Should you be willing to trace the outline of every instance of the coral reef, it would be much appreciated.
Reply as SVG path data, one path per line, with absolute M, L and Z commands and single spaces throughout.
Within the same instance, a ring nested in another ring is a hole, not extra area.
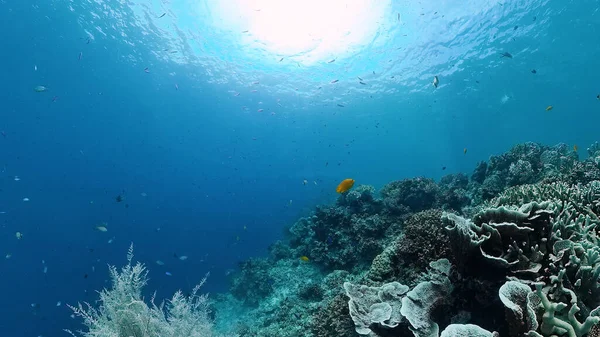
M 550 147 L 534 143 L 517 144 L 508 152 L 498 156 L 490 157 L 489 163 L 481 162 L 472 174 L 469 188 L 473 202 L 479 204 L 494 197 L 509 187 L 524 184 L 531 184 L 543 181 L 568 181 L 573 173 L 573 169 L 579 164 L 577 153 L 569 150 L 565 144 L 560 144 Z
M 507 279 L 519 282 L 527 287 L 535 286 L 538 299 L 531 301 L 540 303 L 533 311 L 543 309 L 544 314 L 538 317 L 541 321 L 539 328 L 530 316 L 528 327 L 531 335 L 547 335 L 554 334 L 572 336 L 584 336 L 600 319 L 596 314 L 600 309 L 599 277 L 600 273 L 600 249 L 597 235 L 600 187 L 600 182 L 594 181 L 587 184 L 570 186 L 566 183 L 521 186 L 507 190 L 491 202 L 496 205 L 513 205 L 489 208 L 475 216 L 473 222 L 451 214 L 444 215 L 454 225 L 448 228 L 453 237 L 466 244 L 462 247 L 455 247 L 457 252 L 467 260 L 479 259 L 479 263 L 470 265 L 479 265 L 503 274 Z M 512 324 L 511 336 L 518 336 Z M 517 208 L 514 204 L 529 202 Z M 501 298 L 507 298 L 501 291 Z
M 220 314 L 226 306 L 246 302 L 243 316 L 238 315 L 237 332 L 242 336 L 302 336 L 439 337 L 495 337 L 502 336 L 569 337 L 600 336 L 600 146 L 597 142 L 588 149 L 589 158 L 583 160 L 563 143 L 554 146 L 526 143 L 514 146 L 510 151 L 479 163 L 471 175 L 457 174 L 445 176 L 437 184 L 433 179 L 415 178 L 391 182 L 383 187 L 378 196 L 371 186 L 360 186 L 340 196 L 334 205 L 319 206 L 310 217 L 302 218 L 290 227 L 287 239 L 272 245 L 268 259 L 245 263 L 233 280 L 232 291 L 238 298 L 226 298 L 215 306 Z M 299 256 L 307 256 L 309 261 L 300 261 Z
M 448 210 L 460 211 L 464 207 L 470 204 L 471 200 L 468 194 L 468 190 L 469 180 L 467 175 L 460 173 L 458 174 L 453 174 L 442 177 L 439 183 L 439 192 L 437 196 L 437 203 L 438 207 Z
M 392 214 L 401 214 L 409 212 L 416 212 L 430 208 L 434 206 L 436 202 L 436 198 L 439 188 L 433 179 L 421 178 L 408 179 L 391 182 L 384 186 L 380 192 L 386 211 Z
M 410 263 L 416 266 L 416 270 L 422 270 L 427 266 L 430 261 L 449 257 L 450 253 L 448 232 L 445 229 L 441 219 L 442 211 L 435 209 L 423 211 L 414 214 L 405 221 L 403 228 L 403 233 L 398 242 L 398 251 L 401 256 L 401 260 L 405 263 Z
M 355 326 L 350 315 L 347 296 L 340 294 L 325 304 L 323 308 L 319 308 L 312 317 L 312 322 L 311 331 L 313 336 L 318 337 L 341 336 L 352 336 L 356 335 L 355 330 Z
M 323 206 L 317 207 L 314 215 L 299 220 L 289 229 L 289 245 L 292 250 L 281 254 L 291 257 L 307 256 L 312 261 L 330 271 L 337 269 L 349 270 L 359 265 L 369 265 L 372 260 L 383 248 L 386 243 L 386 233 L 393 225 L 402 220 L 392 215 L 379 213 L 381 206 L 381 201 L 373 196 L 373 188 L 369 186 L 359 186 L 354 190 L 340 196 L 336 205 L 327 207 Z
M 247 305 L 254 305 L 258 304 L 258 301 L 268 295 L 272 290 L 272 278 L 268 275 L 271 268 L 270 263 L 267 259 L 252 258 L 241 263 L 240 264 L 240 272 L 239 276 L 233 280 L 230 290 L 233 295 L 237 298 L 244 301 Z

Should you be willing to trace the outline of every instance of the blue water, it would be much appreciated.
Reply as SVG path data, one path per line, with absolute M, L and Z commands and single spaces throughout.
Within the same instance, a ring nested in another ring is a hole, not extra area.
M 150 266 L 150 289 L 157 289 L 159 299 L 180 288 L 188 290 L 209 271 L 211 275 L 204 290 L 213 293 L 227 290 L 229 271 L 249 257 L 266 255 L 267 247 L 285 234 L 283 229 L 318 204 L 335 201 L 335 186 L 344 177 L 379 187 L 390 181 L 418 175 L 439 179 L 444 173 L 471 172 L 476 163 L 524 141 L 588 145 L 598 140 L 600 79 L 600 1 L 519 1 L 451 0 L 417 4 L 413 1 L 331 1 L 329 16 L 307 16 L 291 34 L 314 28 L 308 43 L 298 45 L 298 35 L 273 41 L 264 35 L 299 23 L 279 20 L 280 26 L 256 26 L 276 14 L 268 1 L 152 1 L 0 0 L 0 99 L 0 212 L 0 290 L 0 331 L 2 336 L 61 336 L 64 328 L 75 330 L 81 327 L 65 304 L 96 300 L 96 291 L 108 285 L 107 264 L 123 265 L 129 243 L 134 242 L 136 259 Z M 374 9 L 353 17 L 348 9 L 363 5 Z M 326 11 L 313 1 L 307 2 L 313 14 Z M 436 74 L 441 82 L 437 89 L 430 84 Z M 106 221 L 108 232 L 94 230 Z M 40 84 L 48 88 L 44 93 L 33 91 Z M 190 256 L 184 262 L 173 256 Z M 507 51 L 513 58 L 499 57 Z

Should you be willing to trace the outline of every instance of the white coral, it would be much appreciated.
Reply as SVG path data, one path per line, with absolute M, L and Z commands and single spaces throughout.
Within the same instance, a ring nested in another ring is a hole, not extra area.
M 100 292 L 100 305 L 97 309 L 88 303 L 70 307 L 76 315 L 82 317 L 88 331 L 79 331 L 80 335 L 86 337 L 162 337 L 166 336 L 189 337 L 212 337 L 212 322 L 209 317 L 208 303 L 206 295 L 199 295 L 198 291 L 205 281 L 206 276 L 193 290 L 189 296 L 185 296 L 181 291 L 176 292 L 166 306 L 162 303 L 157 306 L 154 302 L 154 295 L 148 305 L 142 298 L 142 289 L 147 283 L 147 271 L 144 265 L 139 262 L 132 266 L 133 246 L 128 251 L 128 264 L 119 271 L 115 266 L 109 266 L 112 283 L 112 289 L 105 289 Z M 71 335 L 76 336 L 73 332 L 67 330 Z

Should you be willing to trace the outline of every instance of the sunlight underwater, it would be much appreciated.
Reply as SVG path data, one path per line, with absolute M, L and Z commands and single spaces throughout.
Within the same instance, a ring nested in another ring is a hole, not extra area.
M 600 144 L 591 144 L 583 156 L 576 145 L 527 143 L 520 144 L 473 167 L 471 174 L 457 173 L 445 175 L 440 181 L 419 177 L 389 182 L 379 190 L 350 177 L 340 177 L 336 202 L 316 207 L 312 213 L 290 225 L 286 239 L 270 245 L 268 257 L 246 259 L 232 278 L 230 293 L 214 295 L 214 303 L 198 293 L 204 280 L 188 294 L 176 292 L 163 308 L 144 298 L 141 291 L 147 282 L 147 267 L 134 261 L 132 245 L 124 268 L 110 267 L 112 287 L 101 292 L 98 311 L 82 305 L 71 307 L 85 321 L 87 337 L 162 336 L 217 336 L 215 331 L 231 336 L 388 336 L 397 337 L 600 336 L 600 202 Z M 128 44 L 120 57 L 138 68 L 147 70 L 173 64 L 201 69 L 202 74 L 187 74 L 192 79 L 238 92 L 235 88 L 261 82 L 266 94 L 311 96 L 319 83 L 337 84 L 340 78 L 368 77 L 375 99 L 401 92 L 405 94 L 443 89 L 445 79 L 483 58 L 494 56 L 490 69 L 501 62 L 497 42 L 531 34 L 534 27 L 514 24 L 547 2 L 445 1 L 426 3 L 379 1 L 344 1 L 332 2 L 240 1 L 227 6 L 221 1 L 190 2 L 183 4 L 91 1 L 83 4 L 71 0 L 73 10 L 92 9 L 78 16 L 90 39 L 111 38 Z M 333 95 L 330 102 L 341 108 L 353 100 L 353 90 Z M 510 104 L 512 98 L 505 94 L 499 104 Z M 147 51 L 159 60 L 148 65 Z M 390 63 L 390 54 L 403 52 Z M 500 55 L 513 59 L 513 55 L 503 50 Z M 521 56 L 534 51 L 522 47 Z M 541 110 L 552 111 L 552 104 Z
M 186 2 L 169 5 L 154 0 L 151 4 L 108 3 L 110 10 L 92 10 L 88 13 L 78 11 L 79 21 L 92 39 L 98 34 L 121 40 L 134 47 L 130 53 L 121 56 L 134 64 L 143 62 L 141 51 L 147 50 L 163 62 L 173 62 L 203 70 L 203 74 L 188 74 L 204 82 L 243 86 L 258 75 L 269 80 L 268 93 L 277 94 L 312 95 L 315 84 L 343 75 L 350 78 L 371 73 L 371 69 L 382 69 L 369 78 L 370 84 L 382 90 L 372 91 L 375 97 L 401 92 L 428 90 L 428 85 L 418 83 L 435 75 L 448 76 L 463 69 L 465 63 L 496 52 L 490 49 L 498 41 L 530 33 L 528 26 L 515 33 L 503 28 L 513 27 L 527 11 L 533 11 L 544 4 L 538 1 L 510 2 L 498 7 L 496 1 L 462 1 L 459 6 L 454 1 L 424 3 L 365 0 L 355 1 L 232 1 L 207 0 Z M 328 67 L 333 59 L 336 67 Z M 395 62 L 390 62 L 390 55 L 394 55 Z M 72 0 L 72 10 L 78 5 Z M 105 21 L 114 22 L 107 27 Z

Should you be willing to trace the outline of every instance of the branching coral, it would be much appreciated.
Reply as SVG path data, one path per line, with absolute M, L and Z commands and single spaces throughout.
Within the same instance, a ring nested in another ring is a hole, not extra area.
M 252 258 L 241 263 L 240 264 L 240 273 L 233 278 L 230 290 L 235 297 L 250 305 L 257 305 L 259 300 L 268 295 L 272 290 L 269 273 L 271 268 L 271 264 L 269 260 L 264 258 Z
M 542 321 L 539 327 L 529 318 L 530 336 L 564 335 L 571 337 L 580 337 L 587 334 L 591 328 L 599 322 L 600 304 L 600 243 L 597 235 L 600 223 L 599 212 L 600 182 L 595 181 L 584 185 L 569 186 L 565 183 L 556 183 L 541 185 L 529 185 L 512 188 L 490 202 L 494 207 L 486 209 L 475 216 L 472 222 L 453 215 L 445 215 L 454 225 L 449 227 L 451 235 L 470 243 L 468 253 L 478 252 L 491 268 L 502 268 L 508 271 L 507 277 L 524 285 L 535 285 L 539 306 L 543 311 L 543 316 L 537 319 Z M 519 316 L 515 302 L 508 299 L 501 287 L 500 295 L 505 305 Z M 529 202 L 517 209 L 512 205 Z M 523 309 L 525 300 L 520 300 Z M 519 289 L 513 285 L 511 289 Z M 519 335 L 513 332 L 511 336 Z
M 396 215 L 406 213 L 410 211 L 416 212 L 430 208 L 434 206 L 436 202 L 437 195 L 439 188 L 432 179 L 424 178 L 413 178 L 389 183 L 383 187 L 380 193 L 383 199 L 383 203 L 386 211 Z
M 571 297 L 570 307 L 565 316 L 563 311 L 569 307 L 567 304 L 560 302 L 551 302 L 543 289 L 544 283 L 535 283 L 537 297 L 541 299 L 540 303 L 544 310 L 542 318 L 542 323 L 540 329 L 543 335 L 562 335 L 566 334 L 569 337 L 581 337 L 588 333 L 592 327 L 600 322 L 600 317 L 596 316 L 587 316 L 582 324 L 579 322 L 576 316 L 580 310 L 577 304 L 577 297 L 573 291 L 563 288 L 562 283 L 563 271 L 554 282 L 560 283 L 558 286 L 560 292 Z M 530 331 L 530 336 L 536 336 L 536 333 Z
M 341 194 L 337 201 L 338 206 L 348 207 L 355 213 L 377 213 L 381 208 L 381 201 L 375 198 L 375 187 L 368 185 L 361 185 L 345 193 Z
M 304 255 L 328 270 L 343 269 L 349 270 L 359 264 L 368 265 L 371 261 L 383 248 L 386 243 L 386 231 L 398 221 L 389 215 L 375 213 L 380 201 L 373 198 L 371 188 L 367 186 L 357 191 L 349 191 L 350 196 L 341 197 L 336 206 L 328 207 L 318 207 L 311 217 L 303 218 L 296 222 L 290 229 L 290 237 L 291 255 L 298 257 Z
M 397 244 L 399 253 L 404 263 L 412 263 L 416 265 L 417 269 L 422 269 L 426 267 L 430 261 L 442 258 L 448 258 L 450 254 L 450 244 L 448 234 L 441 220 L 442 211 L 434 209 L 415 213 L 405 221 L 403 228 L 403 234 Z
M 345 336 L 348 337 L 356 336 L 355 326 L 350 315 L 346 296 L 342 294 L 335 297 L 322 308 L 311 318 L 311 328 L 312 334 L 316 337 Z
M 543 152 L 550 148 L 534 143 L 525 143 L 516 145 L 508 152 L 501 155 L 490 157 L 489 163 L 480 163 L 472 176 L 472 182 L 471 186 L 473 197 L 476 202 L 493 198 L 507 187 L 522 184 L 539 182 L 543 177 L 542 171 L 543 167 L 541 159 Z
M 442 177 L 439 183 L 439 192 L 437 196 L 437 203 L 440 208 L 445 209 L 451 209 L 456 211 L 460 211 L 462 207 L 468 205 L 471 201 L 468 195 L 468 191 L 467 191 L 469 182 L 468 177 L 464 174 L 461 173 L 457 174 L 447 175 Z

